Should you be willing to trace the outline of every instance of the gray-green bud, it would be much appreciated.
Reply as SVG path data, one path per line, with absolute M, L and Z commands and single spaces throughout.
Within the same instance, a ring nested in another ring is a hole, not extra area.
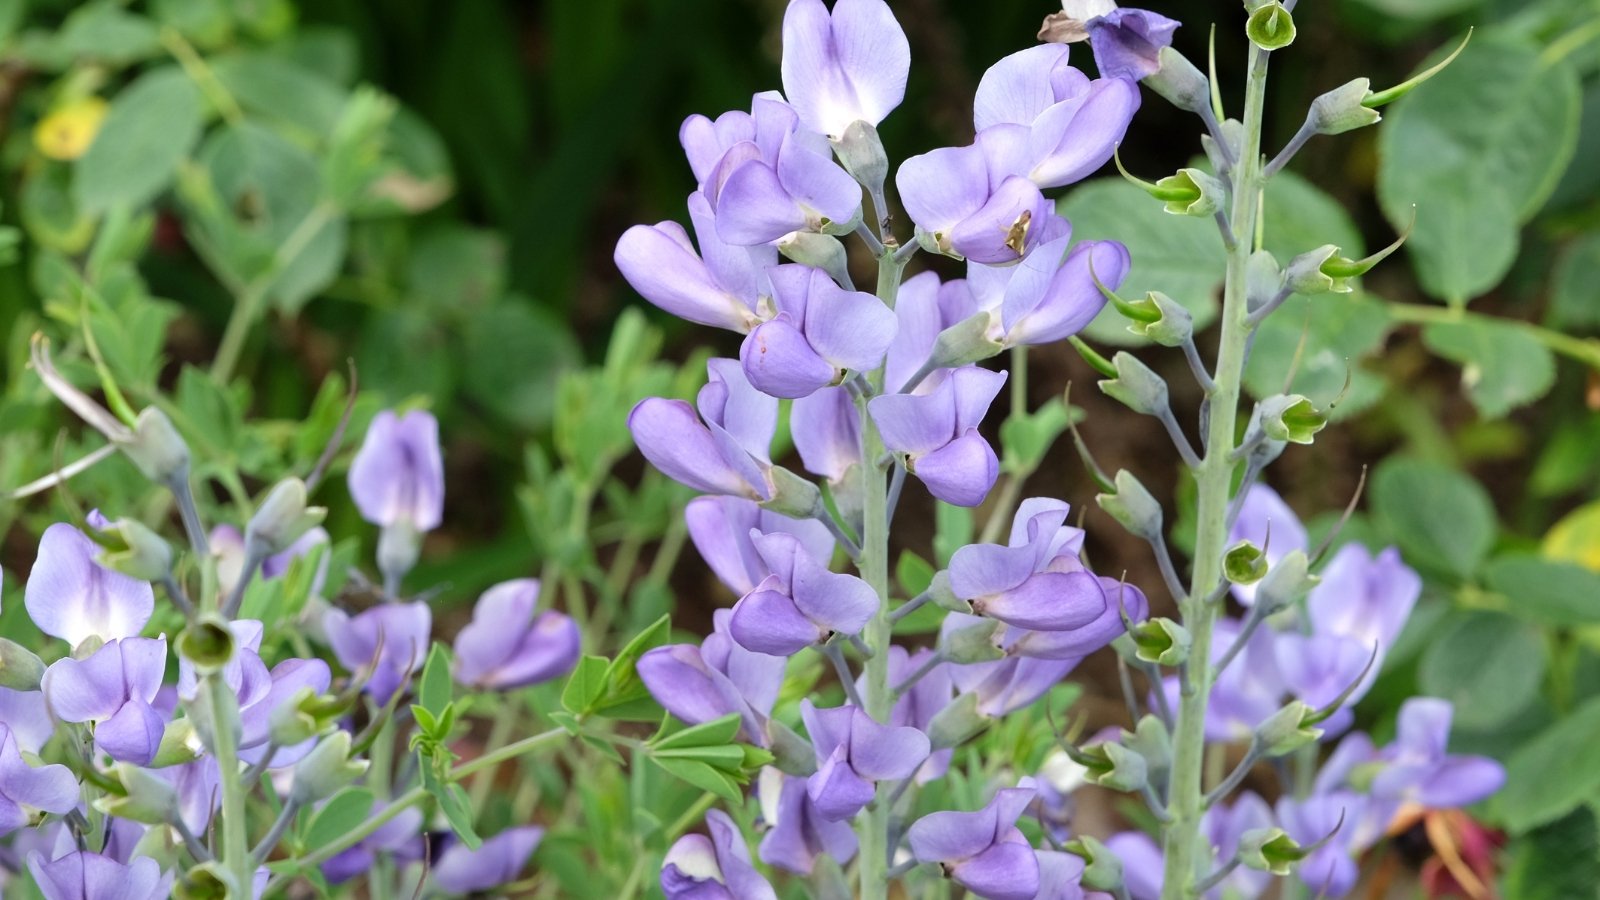
M 833 236 L 808 232 L 792 232 L 777 241 L 776 247 L 786 258 L 794 262 L 823 270 L 838 284 L 849 284 L 847 252 L 841 241 Z
M 927 591 L 932 602 L 941 608 L 949 611 L 967 614 L 972 614 L 971 603 L 956 596 L 950 585 L 950 580 L 948 570 L 941 570 L 933 576 Z
M 140 522 L 124 518 L 112 523 L 105 533 L 109 541 L 121 545 L 109 548 L 99 558 L 102 565 L 145 582 L 159 580 L 171 573 L 172 553 L 170 545 L 152 530 Z
M 1172 175 L 1158 180 L 1155 185 L 1165 203 L 1165 211 L 1171 214 L 1201 217 L 1211 216 L 1226 202 L 1227 190 L 1221 181 L 1200 169 L 1185 168 Z
M 1192 640 L 1191 635 L 1183 626 L 1168 618 L 1152 618 L 1134 625 L 1129 632 L 1134 645 L 1136 657 L 1143 661 L 1169 667 L 1175 667 L 1187 661 Z
M 177 813 L 177 792 L 172 783 L 149 770 L 126 763 L 117 763 L 114 769 L 115 776 L 123 788 L 124 794 L 106 794 L 95 801 L 95 807 L 106 814 L 146 824 L 164 824 Z
M 781 466 L 773 466 L 769 473 L 769 480 L 773 487 L 773 496 L 760 504 L 763 508 L 794 518 L 807 518 L 819 514 L 826 515 L 819 489 L 810 481 Z
M 327 798 L 365 773 L 369 765 L 367 760 L 350 759 L 351 735 L 346 731 L 337 731 L 321 740 L 312 751 L 296 765 L 290 795 L 303 805 L 317 802 Z
M 1312 103 L 1307 118 L 1308 126 L 1318 134 L 1335 135 L 1375 124 L 1381 120 L 1381 114 L 1366 105 L 1365 101 L 1370 94 L 1370 80 L 1366 78 L 1357 78 L 1316 98 Z
M 807 777 L 816 771 L 816 755 L 812 744 L 778 719 L 768 719 L 766 726 L 770 744 L 769 748 L 774 758 L 773 766 L 783 772 L 796 777 Z
M 26 648 L 8 639 L 0 638 L 0 687 L 18 691 L 33 691 L 39 689 L 45 666 L 39 657 Z
M 887 156 L 876 128 L 869 122 L 858 120 L 847 126 L 843 135 L 830 139 L 835 153 L 843 168 L 876 197 L 881 192 L 889 167 Z
M 1004 349 L 1004 345 L 988 335 L 995 318 L 990 311 L 981 311 L 941 331 L 938 335 L 930 355 L 929 364 L 939 368 L 954 368 L 994 357 Z
M 219 671 L 233 658 L 235 647 L 234 635 L 226 622 L 218 618 L 211 617 L 192 623 L 181 632 L 176 640 L 176 649 L 181 657 L 191 663 L 199 674 L 203 675 Z
M 1112 362 L 1118 377 L 1098 382 L 1103 393 L 1117 400 L 1136 412 L 1148 415 L 1160 415 L 1169 408 L 1168 389 L 1164 380 L 1136 357 L 1125 351 L 1119 351 L 1113 358 Z
M 1259 420 L 1264 433 L 1272 440 L 1301 444 L 1311 444 L 1316 434 L 1326 426 L 1327 419 L 1306 396 L 1297 394 L 1284 395 L 1280 394 L 1263 399 L 1259 404 Z
M 263 555 L 272 555 L 283 552 L 308 531 L 323 521 L 328 511 L 323 507 L 307 507 L 306 484 L 298 478 L 290 477 L 280 482 L 270 491 L 248 523 L 246 530 L 246 545 L 252 552 Z
M 1256 604 L 1261 607 L 1264 614 L 1271 614 L 1286 608 L 1311 589 L 1320 580 L 1309 572 L 1309 560 L 1304 550 L 1296 549 L 1284 555 L 1272 566 L 1261 580 L 1256 592 Z
M 933 717 L 926 729 L 932 749 L 936 751 L 956 747 L 980 733 L 994 721 L 977 710 L 978 694 L 970 692 L 961 695 Z
M 123 451 L 141 472 L 152 481 L 165 485 L 177 478 L 186 477 L 190 458 L 189 449 L 167 416 L 158 409 L 150 406 L 136 417 L 131 436 L 122 445 Z
M 1143 336 L 1160 345 L 1168 347 L 1179 347 L 1188 342 L 1193 336 L 1193 320 L 1189 311 L 1163 292 L 1151 291 L 1143 300 L 1135 302 L 1141 305 L 1147 305 L 1157 313 L 1157 318 L 1149 321 L 1132 320 L 1127 328 L 1130 332 Z
M 173 720 L 166 725 L 155 757 L 148 767 L 155 769 L 184 764 L 198 759 L 202 756 L 204 748 L 194 722 L 188 717 Z
M 1081 878 L 1081 884 L 1094 890 L 1116 892 L 1123 886 L 1123 870 L 1120 858 L 1098 839 L 1083 834 L 1067 842 L 1062 849 L 1083 859 L 1086 865 Z
M 1160 505 L 1136 477 L 1126 470 L 1120 470 L 1114 478 L 1116 492 L 1097 495 L 1096 502 L 1106 512 L 1132 534 L 1149 540 L 1162 536 L 1163 514 Z
M 998 660 L 1004 657 L 996 642 L 1003 625 L 996 620 L 984 618 L 963 626 L 948 628 L 941 633 L 939 644 L 940 650 L 948 661 L 958 665 Z
M 1208 110 L 1210 102 L 1210 90 L 1208 78 L 1184 56 L 1172 47 L 1168 46 L 1160 49 L 1158 56 L 1159 69 L 1143 79 L 1142 83 L 1180 109 L 1202 115 Z
M 1138 753 L 1114 741 L 1085 746 L 1074 759 L 1087 769 L 1086 778 L 1093 783 L 1116 790 L 1128 792 L 1142 789 L 1148 782 L 1148 770 L 1145 759 Z
M 1240 838 L 1237 854 L 1241 864 L 1248 868 L 1283 876 L 1291 874 L 1294 863 L 1298 862 L 1306 856 L 1306 852 L 1282 828 L 1271 827 L 1247 831 Z
M 1254 739 L 1265 755 L 1270 758 L 1285 756 L 1320 739 L 1324 731 L 1314 725 L 1316 711 L 1302 701 L 1293 700 L 1255 727 Z
M 1295 293 L 1305 295 L 1314 295 L 1335 291 L 1335 280 L 1322 270 L 1324 264 L 1337 254 L 1339 247 L 1328 244 L 1300 254 L 1291 260 L 1282 273 L 1282 285 Z
M 1229 582 L 1239 585 L 1251 585 L 1261 580 L 1267 573 L 1269 566 L 1264 550 L 1248 540 L 1243 540 L 1230 547 L 1224 556 L 1224 574 Z

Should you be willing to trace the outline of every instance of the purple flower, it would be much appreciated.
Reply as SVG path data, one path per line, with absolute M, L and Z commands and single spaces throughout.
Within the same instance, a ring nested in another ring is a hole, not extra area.
M 54 732 L 54 726 L 42 691 L 21 691 L 0 687 L 0 722 L 9 727 L 18 747 L 24 752 L 37 754 Z
M 1032 848 L 1014 823 L 1036 794 L 1032 786 L 999 790 L 986 806 L 975 812 L 942 811 L 923 816 L 910 826 L 907 835 L 913 853 L 917 861 L 942 865 L 945 875 L 975 894 L 993 900 L 1032 900 L 1041 888 L 1040 865 Z
M 151 706 L 161 685 L 166 665 L 166 640 L 131 637 L 109 642 L 81 661 L 68 657 L 56 661 L 46 670 L 41 687 L 55 718 L 72 723 L 93 722 L 96 747 L 115 759 L 143 766 L 153 761 L 165 728 L 165 718 Z
M 1038 186 L 1020 173 L 998 170 L 985 153 L 987 145 L 980 142 L 964 147 L 938 149 L 906 160 L 896 174 L 896 183 L 908 212 L 917 226 L 919 240 L 927 249 L 989 265 L 1010 265 L 1028 255 L 1036 246 L 1070 235 L 1070 225 L 1054 211 L 1054 204 L 1043 196 Z
M 702 496 L 690 501 L 684 511 L 691 541 L 721 582 L 742 597 L 772 573 L 751 539 L 752 531 L 765 534 L 784 533 L 794 536 L 805 553 L 817 560 L 829 560 L 833 554 L 835 540 L 822 523 L 812 519 L 795 519 L 763 509 L 754 502 L 740 498 Z
M 885 357 L 885 384 L 889 390 L 901 390 L 929 360 L 941 332 L 979 313 L 979 305 L 964 279 L 941 283 L 937 273 L 929 271 L 911 277 L 901 285 L 895 307 L 898 328 Z M 938 382 L 925 378 L 914 392 L 927 393 Z
M 858 848 L 857 837 L 848 822 L 829 820 L 822 815 L 808 793 L 806 778 L 786 775 L 774 767 L 765 767 L 759 775 L 758 789 L 763 819 L 769 827 L 758 848 L 758 857 L 767 864 L 809 877 L 818 857 L 827 856 L 843 866 L 853 858 Z
M 1286 689 L 1298 699 L 1317 709 L 1328 706 L 1355 684 L 1356 688 L 1345 702 L 1352 705 L 1364 692 L 1369 680 L 1357 685 L 1372 658 L 1373 648 L 1356 639 L 1330 635 L 1306 635 L 1288 631 L 1272 635 L 1271 642 L 1276 668 Z
M 800 265 L 783 265 L 770 269 L 777 315 L 754 328 L 743 342 L 740 353 L 742 367 L 751 384 L 768 395 L 790 399 L 808 396 L 821 388 L 839 384 L 848 372 L 876 369 L 895 334 L 895 314 L 872 294 L 843 290 L 822 270 Z
M 660 885 L 668 900 L 776 900 L 777 894 L 751 863 L 748 849 L 737 826 L 724 812 L 712 808 L 706 815 L 707 835 L 692 833 L 679 838 L 669 850 L 663 862 Z
M 859 465 L 861 450 L 860 419 L 854 402 L 847 387 L 824 388 L 794 401 L 791 409 L 790 432 L 805 469 L 838 485 L 845 482 L 852 467 Z
M 1062 236 L 1040 246 L 1017 266 L 1003 269 L 969 264 L 967 283 L 980 305 L 999 312 L 999 330 L 995 338 L 1007 346 L 1046 344 L 1062 340 L 1084 329 L 1105 306 L 1106 300 L 1093 281 L 1095 277 L 1112 290 L 1121 286 L 1130 268 L 1130 257 L 1124 245 L 1114 241 L 1086 241 L 1067 251 L 1068 237 Z
M 1124 78 L 1138 81 L 1160 70 L 1159 51 L 1172 43 L 1173 32 L 1181 25 L 1177 21 L 1144 9 L 1114 9 L 1085 23 L 1098 70 L 1104 78 Z
M 1427 807 L 1445 809 L 1469 805 L 1484 799 L 1499 790 L 1505 779 L 1504 769 L 1499 763 L 1487 757 L 1449 755 L 1447 747 L 1453 708 L 1447 700 L 1417 696 L 1406 701 L 1400 710 L 1395 741 L 1378 754 L 1385 766 L 1372 780 L 1371 793 L 1376 798 L 1415 802 Z
M 384 528 L 404 527 L 418 534 L 437 528 L 442 519 L 444 492 L 443 470 L 437 420 L 429 412 L 411 411 L 400 417 L 385 409 L 374 417 L 359 450 L 351 464 L 348 477 L 350 493 L 362 516 L 369 522 Z
M 40 853 L 36 851 L 28 855 L 28 868 L 45 900 L 161 900 L 169 895 L 174 878 L 174 873 L 163 874 L 160 864 L 151 857 L 138 857 L 125 864 L 108 857 L 86 851 L 71 852 L 49 861 Z
M 956 596 L 969 602 L 975 612 L 1022 628 L 1056 631 L 1070 630 L 1092 623 L 1106 610 L 1106 598 L 1097 577 L 1085 569 L 1077 555 L 1083 540 L 1082 530 L 1065 526 L 1068 504 L 1044 498 L 1030 498 L 1018 507 L 1008 545 L 976 544 L 958 549 L 951 559 L 949 569 L 950 585 Z
M 137 636 L 153 614 L 154 597 L 151 585 L 100 565 L 96 560 L 102 551 L 89 537 L 70 525 L 60 523 L 49 526 L 42 535 L 36 560 L 27 582 L 24 602 L 30 617 L 43 633 L 66 640 L 75 648 L 91 635 L 108 641 Z
M 925 734 L 913 727 L 880 724 L 858 707 L 852 705 L 819 710 L 807 699 L 801 701 L 801 714 L 812 742 L 818 764 L 818 770 L 807 779 L 807 791 L 821 817 L 833 821 L 843 821 L 852 817 L 874 799 L 876 781 L 910 778 L 930 754 L 930 744 Z
M 426 602 L 390 603 L 377 605 L 352 617 L 338 609 L 330 609 L 324 614 L 323 625 L 336 658 L 350 672 L 366 675 L 368 679 L 364 688 L 379 705 L 385 704 L 424 663 L 430 645 L 431 613 Z
M 998 661 L 951 666 L 952 678 L 960 694 L 973 693 L 977 695 L 977 712 L 992 718 L 999 718 L 1036 701 L 1062 680 L 1076 665 L 1081 657 L 1050 659 L 1011 656 Z M 947 618 L 954 619 L 957 613 Z
M 821 0 L 791 0 L 783 24 L 782 80 L 785 93 L 808 129 L 838 138 L 855 120 L 877 125 L 902 101 L 909 72 L 910 52 L 906 36 L 884 0 L 838 0 L 831 13 Z
M 1230 545 L 1242 541 L 1248 541 L 1265 550 L 1265 559 L 1269 566 L 1275 565 L 1292 550 L 1307 550 L 1307 535 L 1299 519 L 1275 490 L 1262 484 L 1252 486 L 1246 495 L 1228 539 Z M 1247 606 L 1253 604 L 1258 584 L 1240 585 L 1232 585 L 1232 592 L 1239 602 Z
M 774 246 L 741 247 L 727 243 L 718 235 L 715 216 L 705 195 L 699 191 L 689 197 L 688 210 L 701 251 L 697 254 L 686 230 L 676 222 L 666 221 L 653 225 L 636 225 L 627 230 L 619 240 L 613 258 L 619 270 L 640 295 L 663 310 L 688 321 L 744 333 L 756 324 L 755 306 L 760 297 L 770 292 L 764 271 L 778 260 Z
M 221 803 L 221 771 L 214 756 L 206 755 L 189 762 L 153 770 L 172 785 L 177 797 L 177 815 L 194 834 L 205 833 L 213 815 Z M 255 755 L 258 759 L 263 747 Z
M 742 739 L 764 747 L 769 744 L 765 726 L 778 695 L 787 662 L 784 658 L 753 652 L 739 645 L 728 633 L 731 611 L 723 609 L 713 613 L 714 630 L 699 647 L 689 644 L 668 645 L 647 650 L 636 665 L 640 678 L 657 701 L 677 718 L 691 725 L 705 723 L 735 712 L 742 716 Z
M 1113 578 L 1101 576 L 1096 579 L 1104 600 L 1103 609 L 1096 618 L 1081 626 L 1068 630 L 1034 630 L 1013 626 L 1005 631 L 1000 642 L 1001 649 L 1010 655 L 1045 660 L 1077 660 L 1109 644 L 1126 631 L 1122 616 L 1133 622 L 1143 621 L 1148 615 L 1149 603 L 1143 592 L 1135 586 Z
M 442 853 L 432 871 L 435 885 L 452 894 L 469 894 L 489 890 L 516 880 L 542 839 L 545 829 L 537 826 L 513 827 L 484 841 L 478 850 L 472 850 L 462 843 L 454 843 Z
M 1085 900 L 1086 895 L 1080 884 L 1086 865 L 1082 858 L 1073 854 L 1057 851 L 1036 851 L 1036 857 L 1039 871 L 1040 889 L 1032 900 Z
M 368 872 L 376 861 L 378 853 L 392 853 L 398 856 L 419 856 L 422 849 L 423 839 L 419 832 L 425 822 L 421 809 L 409 808 L 400 812 L 354 846 L 340 852 L 322 865 L 321 871 L 331 884 L 339 884 Z M 383 811 L 389 804 L 379 801 L 370 812 L 375 815 Z
M 733 607 L 729 630 L 735 641 L 750 651 L 786 657 L 814 644 L 825 642 L 835 634 L 857 635 L 880 607 L 876 592 L 861 578 L 829 571 L 825 565 L 811 557 L 797 537 L 782 532 L 764 535 L 752 533 L 751 540 L 771 573 Z
M 886 394 L 869 401 L 869 410 L 881 432 L 887 448 L 906 455 L 907 470 L 918 477 L 936 498 L 961 506 L 977 506 L 982 502 L 998 476 L 998 460 L 990 444 L 978 433 L 978 426 L 1006 379 L 1006 373 L 968 366 L 952 370 L 947 378 L 926 395 Z
M 1273 826 L 1272 811 L 1257 793 L 1243 792 L 1230 806 L 1213 806 L 1202 816 L 1201 829 L 1220 864 L 1233 858 L 1245 832 Z M 1159 900 L 1164 882 L 1163 850 L 1144 832 L 1123 832 L 1107 838 L 1106 845 L 1122 862 L 1126 886 L 1133 900 Z M 1210 900 L 1226 897 L 1243 900 L 1260 896 L 1272 882 L 1271 873 L 1239 868 L 1204 895 Z
M 889 725 L 914 727 L 925 732 L 936 715 L 954 699 L 954 686 L 949 665 L 941 662 L 926 673 L 896 701 L 889 718 Z M 894 645 L 889 648 L 888 681 L 894 687 L 922 668 L 934 651 L 924 648 L 911 655 L 902 647 Z M 932 753 L 916 773 L 917 784 L 924 784 L 942 777 L 947 772 L 954 750 L 947 748 Z M 865 692 L 865 673 L 858 680 L 857 689 Z
M 1357 833 L 1355 823 L 1364 818 L 1365 810 L 1372 802 L 1368 799 L 1348 790 L 1325 794 L 1319 793 L 1301 800 L 1286 796 L 1278 801 L 1276 808 L 1283 830 L 1298 843 L 1305 847 L 1332 837 L 1296 866 L 1296 876 L 1316 894 L 1331 897 L 1345 897 L 1354 887 L 1359 877 L 1359 868 L 1353 856 L 1365 847 L 1356 843 Z
M 1137 831 L 1115 833 L 1105 840 L 1105 845 L 1122 863 L 1125 887 L 1132 900 L 1160 900 L 1164 883 L 1164 856 L 1160 847 L 1147 833 Z
M 241 726 L 240 753 L 242 758 L 254 765 L 268 750 L 271 728 L 271 717 L 278 708 L 295 697 L 303 688 L 309 688 L 317 695 L 325 694 L 331 685 L 331 672 L 327 663 L 319 659 L 288 658 L 280 662 L 270 670 L 267 691 L 246 697 L 241 694 Z M 296 746 L 277 748 L 270 765 L 274 767 L 287 766 L 297 761 L 314 747 L 315 739 L 309 739 Z
M 1091 79 L 1067 64 L 1068 46 L 1061 44 L 1045 44 L 1014 53 L 998 61 L 985 73 L 976 92 L 974 123 L 991 172 L 1026 176 L 1041 188 L 1061 187 L 1081 179 L 1109 161 L 1141 101 L 1136 83 L 1122 78 Z
M 1351 639 L 1363 647 L 1366 655 L 1370 655 L 1376 645 L 1378 656 L 1352 699 L 1363 696 L 1376 678 L 1385 654 L 1397 638 L 1421 593 L 1422 583 L 1418 574 L 1404 564 L 1397 549 L 1387 548 L 1374 557 L 1361 544 L 1351 543 L 1340 548 L 1320 573 L 1321 580 L 1309 593 L 1306 605 L 1313 633 Z
M 22 750 L 8 723 L 0 723 L 0 837 L 30 824 L 35 810 L 64 815 L 77 807 L 80 797 L 77 780 L 66 766 L 55 764 L 32 767 L 22 758 Z
M 541 584 L 536 579 L 518 579 L 493 586 L 479 598 L 470 623 L 461 629 L 455 641 L 454 677 L 460 684 L 481 689 L 512 690 L 563 676 L 574 667 L 581 652 L 581 636 L 570 616 L 551 610 L 536 613 Z
M 698 410 L 681 400 L 652 397 L 642 400 L 631 412 L 627 424 L 642 454 L 667 476 L 702 492 L 766 500 L 774 495 L 768 473 L 771 467 L 770 443 L 777 424 L 778 400 L 752 387 L 737 360 L 713 358 L 707 362 L 709 380 L 696 397 Z
M 796 132 L 784 138 L 774 159 L 765 159 L 755 144 L 741 144 L 729 153 L 721 165 L 739 160 L 722 182 L 715 199 L 716 225 L 720 239 L 737 246 L 756 246 L 775 241 L 792 232 L 848 233 L 861 217 L 861 186 L 823 150 L 819 151 L 808 137 Z

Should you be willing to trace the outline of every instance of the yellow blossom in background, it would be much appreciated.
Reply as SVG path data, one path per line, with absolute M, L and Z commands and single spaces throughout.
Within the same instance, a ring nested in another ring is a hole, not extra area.
M 92 143 L 102 124 L 108 110 L 107 101 L 95 96 L 88 96 L 73 101 L 53 111 L 39 122 L 34 131 L 34 142 L 38 150 L 47 157 L 58 160 L 73 160 L 83 155 Z

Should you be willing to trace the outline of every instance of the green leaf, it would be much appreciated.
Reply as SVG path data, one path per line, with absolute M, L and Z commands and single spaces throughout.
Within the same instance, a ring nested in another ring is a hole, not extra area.
M 731 745 L 741 726 L 741 715 L 733 713 L 712 721 L 689 727 L 672 733 L 658 740 L 653 741 L 651 745 L 654 751 L 662 751 L 695 747 Z
M 666 643 L 670 636 L 670 616 L 663 615 L 632 639 L 609 665 L 606 675 L 604 691 L 594 704 L 593 711 L 597 714 L 615 718 L 634 718 L 643 714 L 653 721 L 659 709 L 654 703 L 636 668 L 638 660 L 645 652 Z
M 1469 731 L 1489 730 L 1511 719 L 1537 698 L 1546 665 L 1545 641 L 1537 629 L 1506 614 L 1480 611 L 1463 614 L 1446 623 L 1424 650 L 1418 670 L 1418 682 L 1423 694 L 1444 698 L 1454 703 L 1454 726 Z
M 1600 623 L 1600 575 L 1573 563 L 1545 559 L 1531 555 L 1500 556 L 1490 562 L 1483 574 L 1488 587 L 1506 597 L 1506 611 L 1532 622 L 1559 627 Z
M 161 52 L 159 33 L 154 24 L 144 17 L 127 11 L 114 1 L 85 4 L 68 16 L 56 37 L 56 52 L 66 59 L 75 62 L 81 59 L 96 60 L 118 66 L 155 56 Z
M 1594 273 L 1600 270 L 1600 231 L 1593 231 L 1581 236 L 1570 244 L 1562 254 L 1553 277 L 1550 301 L 1550 319 L 1553 326 L 1567 329 L 1582 328 L 1593 330 L 1600 327 L 1600 293 L 1593 281 Z
M 1507 783 L 1491 800 L 1491 811 L 1515 834 L 1556 820 L 1577 807 L 1600 798 L 1600 755 L 1593 751 L 1600 742 L 1600 699 L 1595 697 L 1534 737 L 1512 754 L 1506 763 Z
M 896 580 L 908 597 L 914 597 L 927 590 L 935 574 L 933 566 L 917 554 L 909 550 L 904 550 L 899 557 L 895 569 Z
M 1037 470 L 1051 447 L 1069 425 L 1083 418 L 1083 411 L 1075 407 L 1069 408 L 1060 397 L 1053 397 L 1036 410 L 1019 416 L 1015 415 L 1006 418 L 1001 425 L 1001 440 L 1003 452 L 1003 470 L 1009 473 L 1027 475 Z
M 526 428 L 543 428 L 550 422 L 555 410 L 556 383 L 563 372 L 581 362 L 574 348 L 579 345 L 564 321 L 522 297 L 512 296 L 474 314 L 467 320 L 462 336 L 464 348 L 459 361 L 464 388 L 471 397 L 508 422 Z M 505 360 L 518 360 L 518 365 L 506 365 Z
M 181 161 L 189 155 L 200 136 L 203 118 L 201 95 L 185 74 L 174 66 L 166 66 L 145 72 L 114 99 L 106 119 L 87 152 L 76 162 L 74 190 L 78 205 L 86 214 L 100 213 L 119 203 L 134 207 L 149 201 L 170 183 Z
M 418 699 L 421 705 L 437 716 L 442 716 L 446 707 L 450 704 L 453 694 L 450 650 L 442 643 L 434 642 L 423 668 L 418 690 Z
M 1434 352 L 1462 366 L 1462 381 L 1481 416 L 1486 419 L 1498 419 L 1514 408 L 1541 398 L 1555 382 L 1555 363 L 1551 351 L 1517 324 L 1475 317 L 1460 322 L 1428 324 L 1423 332 L 1424 343 Z
M 346 91 L 335 83 L 285 57 L 263 52 L 242 52 L 215 59 L 211 64 L 216 77 L 244 109 L 303 131 L 309 137 L 322 140 L 332 133 L 346 99 Z
M 1597 896 L 1595 886 L 1600 883 L 1600 831 L 1597 827 L 1595 809 L 1575 809 L 1570 814 L 1513 841 L 1509 849 L 1510 861 L 1503 873 L 1503 896 L 1517 900 L 1562 900 Z M 1561 781 L 1552 777 L 1551 782 Z
M 742 803 L 742 791 L 739 785 L 726 774 L 704 763 L 695 760 L 675 758 L 662 758 L 652 755 L 651 759 L 653 763 L 668 773 L 706 791 L 713 793 L 733 804 Z
M 966 507 L 960 507 L 940 501 L 936 506 L 936 530 L 933 542 L 937 564 L 947 566 L 951 556 L 958 549 L 972 542 L 975 534 L 972 510 Z
M 1423 288 L 1433 295 L 1460 304 L 1481 294 L 1501 280 L 1517 255 L 1520 225 L 1539 211 L 1573 156 L 1578 133 L 1580 99 L 1577 75 L 1567 63 L 1545 64 L 1536 45 L 1514 39 L 1490 36 L 1472 42 L 1455 62 L 1394 106 L 1379 134 L 1378 200 L 1391 224 L 1399 230 L 1409 222 L 1416 206 L 1416 223 L 1407 246 Z M 1421 64 L 1426 68 L 1449 51 L 1448 46 Z
M 1393 457 L 1380 464 L 1373 476 L 1372 499 L 1376 521 L 1391 541 L 1397 543 L 1411 563 L 1466 579 L 1475 572 L 1494 543 L 1497 525 L 1494 507 L 1486 492 L 1476 481 L 1452 468 L 1415 458 Z
M 371 790 L 361 787 L 346 787 L 331 798 L 311 817 L 302 841 L 307 847 L 316 848 L 326 846 L 343 837 L 370 817 L 375 801 L 375 796 Z
M 609 662 L 605 657 L 585 655 L 572 673 L 562 693 L 561 701 L 564 708 L 575 716 L 587 715 L 606 690 Z

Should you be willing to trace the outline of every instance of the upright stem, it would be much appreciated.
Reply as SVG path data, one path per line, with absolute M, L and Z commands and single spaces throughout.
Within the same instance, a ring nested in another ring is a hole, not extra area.
M 227 685 L 222 670 L 203 675 L 213 735 L 212 747 L 219 769 L 222 806 L 219 821 L 223 834 L 222 865 L 241 896 L 251 888 L 254 868 L 252 850 L 249 845 L 246 818 L 247 786 L 241 782 L 237 742 L 238 736 L 234 729 L 239 720 L 236 698 Z
M 1239 240 L 1229 249 L 1215 384 L 1207 427 L 1206 453 L 1197 470 L 1198 520 L 1191 588 L 1181 615 L 1192 637 L 1190 657 L 1195 663 L 1180 701 L 1174 744 L 1174 758 L 1168 801 L 1170 821 L 1166 829 L 1163 900 L 1190 900 L 1197 897 L 1211 854 L 1199 820 L 1204 810 L 1203 775 L 1205 744 L 1204 722 L 1213 675 L 1209 662 L 1213 628 L 1219 605 L 1211 599 L 1219 582 L 1226 539 L 1235 432 L 1246 343 L 1248 338 L 1246 276 L 1263 180 L 1260 153 L 1261 128 L 1268 54 L 1252 45 L 1242 124 L 1241 146 L 1233 178 L 1231 226 Z
M 891 626 L 888 582 L 889 562 L 887 498 L 884 468 L 876 464 L 884 455 L 883 440 L 864 403 L 858 404 L 861 420 L 862 459 L 868 468 L 864 482 L 863 515 L 864 525 L 859 566 L 861 577 L 876 591 L 880 609 L 862 634 L 872 654 L 865 662 L 866 688 L 865 696 L 866 712 L 879 722 L 887 722 L 893 703 L 892 686 L 889 682 L 888 667 Z M 888 895 L 887 867 L 889 850 L 887 845 L 890 811 L 883 787 L 877 799 L 856 819 L 860 846 L 858 869 L 859 881 L 857 896 L 863 900 L 885 900 Z M 877 295 L 888 307 L 894 308 L 902 267 L 888 250 L 880 258 Z M 875 390 L 883 389 L 883 372 L 881 368 L 870 378 Z

